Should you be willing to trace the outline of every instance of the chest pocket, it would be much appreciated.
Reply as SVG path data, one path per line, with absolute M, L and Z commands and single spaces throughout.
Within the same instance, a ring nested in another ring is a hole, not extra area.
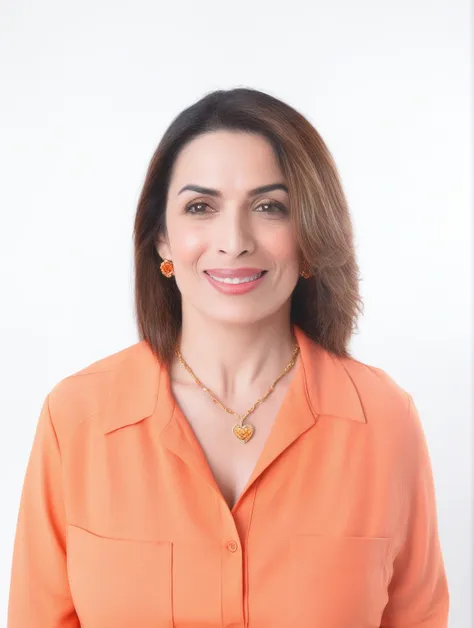
M 173 546 L 171 541 L 162 541 L 154 542 L 117 539 L 99 536 L 76 526 L 68 525 L 67 556 L 68 575 L 72 595 L 81 624 L 87 628 L 128 628 L 133 625 L 142 628 L 157 628 L 173 626 L 172 608 L 172 552 Z
M 374 537 L 354 537 L 350 536 L 332 537 L 308 534 L 293 536 L 290 540 L 290 567 L 288 571 L 288 581 L 286 606 L 288 613 L 288 625 L 296 625 L 300 628 L 309 628 L 318 625 L 328 628 L 379 628 L 383 610 L 388 601 L 387 589 L 391 571 L 388 565 L 388 552 L 391 539 Z

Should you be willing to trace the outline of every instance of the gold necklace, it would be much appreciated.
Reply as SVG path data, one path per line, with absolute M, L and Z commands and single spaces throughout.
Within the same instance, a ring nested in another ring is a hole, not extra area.
M 255 432 L 255 427 L 251 424 L 243 425 L 243 422 L 256 408 L 260 404 L 266 399 L 273 390 L 277 382 L 292 368 L 295 363 L 299 348 L 298 344 L 296 344 L 292 354 L 292 358 L 282 372 L 276 379 L 263 397 L 259 398 L 251 408 L 241 416 L 224 405 L 212 395 L 208 388 L 203 385 L 193 372 L 182 356 L 178 348 L 174 350 L 180 362 L 191 375 L 196 383 L 209 395 L 213 402 L 219 406 L 228 413 L 238 417 L 239 422 L 233 426 L 232 432 L 240 441 L 244 443 L 248 442 Z

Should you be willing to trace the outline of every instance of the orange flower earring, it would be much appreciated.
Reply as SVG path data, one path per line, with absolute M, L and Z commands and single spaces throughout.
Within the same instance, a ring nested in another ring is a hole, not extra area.
M 312 276 L 309 265 L 306 261 L 303 261 L 301 265 L 300 275 L 305 279 L 311 278 Z
M 160 269 L 163 275 L 167 277 L 168 278 L 172 277 L 174 274 L 174 266 L 172 261 L 167 259 L 164 259 L 162 263 L 160 265 Z

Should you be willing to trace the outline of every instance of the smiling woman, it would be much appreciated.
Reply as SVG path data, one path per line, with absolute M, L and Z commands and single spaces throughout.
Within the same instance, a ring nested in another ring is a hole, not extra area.
M 137 318 L 141 335 L 168 365 L 182 327 L 183 306 L 199 297 L 206 302 L 207 311 L 215 312 L 216 297 L 201 282 L 208 263 L 226 270 L 238 268 L 251 259 L 252 265 L 268 271 L 259 291 L 246 301 L 218 301 L 220 316 L 228 308 L 228 320 L 242 321 L 242 308 L 253 307 L 258 295 L 264 316 L 280 308 L 290 308 L 291 321 L 300 326 L 323 346 L 341 356 L 349 355 L 347 346 L 363 308 L 359 292 L 359 273 L 354 251 L 352 226 L 347 204 L 333 159 L 319 134 L 301 114 L 276 98 L 258 91 L 242 88 L 211 93 L 177 116 L 164 135 L 151 161 L 138 207 L 135 228 Z M 155 246 L 160 258 L 172 261 L 176 270 L 174 282 L 168 282 L 158 275 L 156 261 L 153 256 Z M 152 275 L 155 288 L 153 294 L 143 286 Z M 155 299 L 168 303 L 171 309 L 154 307 Z
M 172 262 L 180 293 L 182 318 L 187 320 L 185 327 L 192 329 L 202 325 L 202 317 L 222 323 L 243 325 L 256 318 L 288 316 L 290 298 L 298 279 L 299 249 L 289 209 L 290 194 L 270 144 L 257 133 L 245 133 L 220 129 L 199 135 L 182 148 L 175 162 L 168 189 L 165 227 L 157 236 L 157 249 L 161 258 Z M 254 299 L 222 299 L 219 295 L 243 295 L 255 290 Z M 218 188 L 208 186 L 209 181 L 220 183 Z M 191 180 L 201 183 L 182 183 Z
M 177 116 L 163 136 L 151 160 L 139 202 L 134 226 L 135 300 L 139 341 L 91 364 L 58 383 L 44 400 L 23 488 L 13 559 L 8 628 L 188 628 L 314 628 L 447 628 L 449 595 L 439 538 L 432 471 L 422 426 L 412 397 L 381 369 L 352 358 L 347 346 L 362 309 L 350 216 L 335 164 L 320 135 L 302 115 L 278 99 L 257 90 L 242 88 L 210 93 Z

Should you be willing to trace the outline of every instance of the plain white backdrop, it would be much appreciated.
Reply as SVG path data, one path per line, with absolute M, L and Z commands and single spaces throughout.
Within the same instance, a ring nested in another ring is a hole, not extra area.
M 0 587 L 0 626 L 6 623 L 11 554 L 23 477 L 42 401 L 57 381 L 94 361 L 137 341 L 133 310 L 132 228 L 136 205 L 150 157 L 173 116 L 212 89 L 242 86 L 265 90 L 291 104 L 308 117 L 322 135 L 337 162 L 353 217 L 366 311 L 350 347 L 358 360 L 384 369 L 413 396 L 425 428 L 435 477 L 440 533 L 451 592 L 450 628 L 471 628 L 473 579 L 472 367 L 472 225 L 471 14 L 466 0 L 358 0 L 229 3 L 213 1 L 166 3 L 141 0 L 64 2 L 57 0 L 3 0 L 0 10 L 0 260 L 1 298 L 0 321 L 1 484 Z

